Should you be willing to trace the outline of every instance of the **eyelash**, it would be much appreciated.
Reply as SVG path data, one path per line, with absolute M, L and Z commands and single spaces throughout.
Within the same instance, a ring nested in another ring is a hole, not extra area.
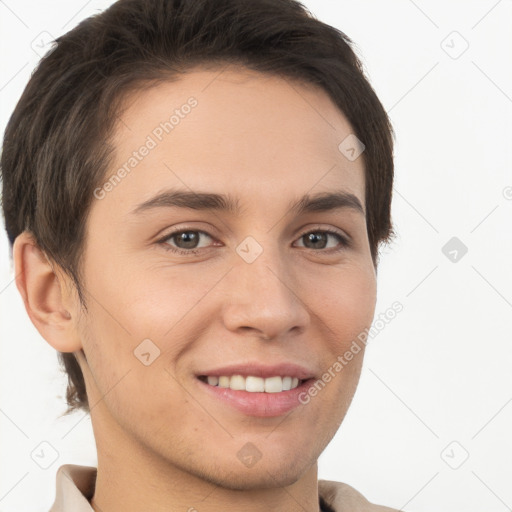
M 164 250 L 177 254 L 184 255 L 197 255 L 203 250 L 209 248 L 189 249 L 181 249 L 170 246 L 167 242 L 177 235 L 190 232 L 198 233 L 206 235 L 212 239 L 215 239 L 205 231 L 194 229 L 183 228 L 167 234 L 162 238 L 156 241 L 157 243 L 163 246 Z M 352 245 L 347 238 L 337 231 L 330 229 L 311 229 L 302 233 L 298 238 L 299 240 L 307 234 L 316 233 L 321 233 L 333 235 L 335 237 L 339 240 L 341 247 L 337 248 L 323 249 L 318 250 L 310 249 L 309 250 L 316 252 L 336 253 L 348 248 Z

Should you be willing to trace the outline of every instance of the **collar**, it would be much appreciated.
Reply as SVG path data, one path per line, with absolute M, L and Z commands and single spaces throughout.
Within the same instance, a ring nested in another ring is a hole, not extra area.
M 56 477 L 56 495 L 54 503 L 49 512 L 94 512 L 89 502 L 94 493 L 97 470 L 96 467 L 69 464 L 65 464 L 58 469 Z M 326 480 L 318 480 L 319 495 L 334 512 L 399 512 L 394 509 L 373 505 L 351 486 L 338 482 Z

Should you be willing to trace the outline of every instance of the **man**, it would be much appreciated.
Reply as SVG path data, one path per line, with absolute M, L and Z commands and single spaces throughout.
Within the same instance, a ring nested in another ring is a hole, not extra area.
M 392 131 L 387 117 L 344 34 L 316 20 L 295 0 L 145 0 L 121 0 L 100 15 L 88 19 L 60 39 L 34 73 L 7 127 L 2 154 L 3 206 L 20 292 L 30 318 L 40 333 L 58 352 L 69 376 L 68 407 L 90 412 L 98 453 L 98 469 L 65 464 L 58 472 L 56 501 L 51 511 L 291 511 L 392 511 L 373 504 L 347 484 L 317 480 L 317 459 L 341 425 L 356 389 L 364 354 L 364 343 L 353 344 L 370 325 L 375 311 L 378 246 L 392 235 L 390 207 L 393 176 Z M 340 355 L 351 351 L 354 356 L 341 362 Z

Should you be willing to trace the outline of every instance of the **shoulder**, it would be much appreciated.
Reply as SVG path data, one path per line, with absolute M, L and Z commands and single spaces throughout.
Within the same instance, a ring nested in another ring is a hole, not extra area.
M 318 480 L 319 495 L 325 500 L 327 504 L 331 506 L 335 512 L 399 512 L 398 510 L 384 506 L 374 504 L 370 502 L 359 492 L 348 484 L 327 480 Z

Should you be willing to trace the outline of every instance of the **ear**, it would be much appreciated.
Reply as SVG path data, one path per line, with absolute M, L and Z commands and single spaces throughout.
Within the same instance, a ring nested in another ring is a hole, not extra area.
M 25 230 L 15 240 L 13 247 L 13 255 L 16 285 L 23 299 L 26 310 L 32 322 L 41 335 L 52 347 L 61 352 L 73 352 L 81 349 L 82 345 L 78 335 L 77 324 L 77 318 L 73 318 L 70 312 L 79 310 L 72 302 L 78 300 L 72 298 L 63 273 L 59 278 L 47 256 L 38 246 L 33 236 Z

